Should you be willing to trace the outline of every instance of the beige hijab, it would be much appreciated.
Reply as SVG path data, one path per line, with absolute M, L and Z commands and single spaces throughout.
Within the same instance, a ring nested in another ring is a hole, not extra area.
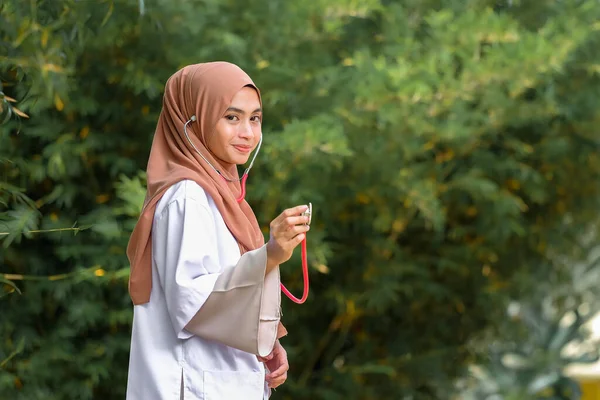
M 131 236 L 127 250 L 127 255 L 131 264 L 129 292 L 135 306 L 149 302 L 152 285 L 151 229 L 156 205 L 166 190 L 175 183 L 187 179 L 195 181 L 213 198 L 228 228 L 239 243 L 242 252 L 258 248 L 264 244 L 264 238 L 252 209 L 245 200 L 239 203 L 235 200 L 241 189 L 239 182 L 226 182 L 197 154 L 184 135 L 184 125 L 194 114 L 197 119 L 188 125 L 187 131 L 196 148 L 218 169 L 229 178 L 238 178 L 237 165 L 224 163 L 212 155 L 207 146 L 217 122 L 224 114 L 236 93 L 246 86 L 254 87 L 260 97 L 260 92 L 248 75 L 236 65 L 224 62 L 213 62 L 187 66 L 175 73 L 166 83 L 163 105 L 153 141 L 147 168 L 147 194 L 140 217 Z

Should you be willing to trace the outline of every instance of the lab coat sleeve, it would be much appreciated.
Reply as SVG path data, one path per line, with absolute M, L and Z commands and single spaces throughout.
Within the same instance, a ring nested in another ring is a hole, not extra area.
M 164 291 L 169 314 L 176 333 L 180 339 L 186 339 L 194 335 L 251 353 L 264 356 L 270 353 L 276 340 L 285 329 L 280 323 L 281 298 L 279 268 L 275 268 L 265 275 L 267 255 L 265 246 L 244 254 L 236 265 L 220 266 L 219 261 L 216 230 L 212 212 L 204 205 L 190 198 L 173 201 L 155 222 L 155 259 L 161 284 Z
M 202 307 L 187 325 L 186 330 L 204 338 L 220 342 L 232 347 L 254 354 L 265 356 L 271 352 L 277 337 L 280 314 L 279 268 L 275 268 L 265 276 L 266 260 L 266 246 L 244 254 L 234 268 L 227 268 L 219 277 L 212 292 Z

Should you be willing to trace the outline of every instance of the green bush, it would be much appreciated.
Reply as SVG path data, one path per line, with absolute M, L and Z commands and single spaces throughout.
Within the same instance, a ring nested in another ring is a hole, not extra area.
M 598 152 L 600 7 L 596 1 L 555 2 L 481 1 L 360 1 L 264 2 L 173 0 L 146 2 L 142 14 L 137 1 L 8 1 L 0 7 L 0 93 L 4 116 L 13 104 L 31 118 L 13 118 L 0 128 L 0 231 L 5 232 L 0 264 L 1 277 L 16 283 L 23 293 L 1 298 L 0 329 L 0 393 L 10 399 L 93 399 L 124 398 L 132 307 L 127 292 L 128 265 L 124 250 L 144 194 L 144 170 L 166 78 L 184 64 L 221 59 L 239 64 L 264 91 L 265 147 L 249 180 L 249 198 L 263 227 L 286 206 L 312 201 L 316 217 L 308 240 L 312 282 L 310 300 L 301 307 L 284 300 L 284 320 L 291 334 L 284 341 L 292 366 L 289 380 L 274 397 L 295 399 L 446 398 L 453 381 L 473 359 L 467 344 L 493 321 L 514 276 L 528 276 L 528 268 L 554 252 L 571 252 L 567 238 L 578 234 L 598 210 L 600 161 Z M 282 268 L 284 282 L 296 293 L 302 288 L 298 256 Z M 34 232 L 75 227 L 74 231 Z

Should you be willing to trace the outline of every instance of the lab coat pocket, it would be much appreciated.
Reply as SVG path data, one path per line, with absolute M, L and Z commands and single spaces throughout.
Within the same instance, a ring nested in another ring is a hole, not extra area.
M 262 400 L 264 393 L 264 379 L 262 373 L 249 371 L 245 372 L 217 371 L 204 371 L 203 375 L 204 383 L 204 400 Z

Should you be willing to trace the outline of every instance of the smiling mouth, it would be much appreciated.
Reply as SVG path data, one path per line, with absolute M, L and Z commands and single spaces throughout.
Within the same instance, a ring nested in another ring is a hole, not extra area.
M 234 145 L 233 147 L 240 152 L 244 153 L 246 154 L 251 152 L 252 148 L 251 146 L 246 146 Z

